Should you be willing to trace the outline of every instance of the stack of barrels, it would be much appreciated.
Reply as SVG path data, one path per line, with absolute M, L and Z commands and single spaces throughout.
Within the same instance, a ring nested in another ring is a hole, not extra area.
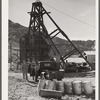
M 87 95 L 89 95 L 87 96 L 93 95 L 94 90 L 92 85 L 90 81 L 82 81 L 84 82 L 80 81 L 62 81 L 52 80 L 54 81 L 48 80 L 40 80 L 38 84 L 38 91 L 40 96 L 48 97 L 52 96 L 50 97 L 60 97 L 67 94 L 74 95 L 84 95 L 82 94 Z
M 72 81 L 69 81 L 65 82 L 65 88 L 66 92 L 65 90 L 66 94 L 70 94 L 81 95 L 83 94 L 88 95 L 92 95 L 94 90 L 93 89 L 92 85 L 90 81 L 82 81 L 84 82 L 80 81 L 76 81 L 70 82 Z

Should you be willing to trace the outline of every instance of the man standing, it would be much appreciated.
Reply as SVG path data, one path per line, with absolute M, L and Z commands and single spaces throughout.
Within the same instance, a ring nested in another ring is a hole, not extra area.
M 28 80 L 27 71 L 28 73 L 28 67 L 26 61 L 24 59 L 22 66 L 23 78 L 23 79 Z

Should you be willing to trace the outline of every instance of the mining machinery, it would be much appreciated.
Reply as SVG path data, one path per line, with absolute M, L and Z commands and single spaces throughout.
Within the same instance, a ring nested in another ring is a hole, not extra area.
M 36 82 L 39 75 L 40 77 L 42 72 L 46 72 L 49 79 L 53 79 L 54 78 L 58 79 L 62 79 L 64 74 L 63 74 L 65 70 L 69 63 L 65 62 L 66 59 L 76 52 L 80 54 L 80 55 L 88 64 L 91 68 L 92 70 L 92 66 L 91 65 L 87 60 L 82 54 L 80 51 L 73 43 L 66 34 L 57 24 L 50 15 L 50 12 L 47 12 L 40 1 L 37 1 L 32 3 L 32 7 L 31 12 L 28 12 L 29 15 L 30 13 L 30 20 L 29 24 L 28 33 L 23 36 L 20 40 L 20 61 L 26 60 L 27 64 L 29 62 L 29 72 L 35 79 Z M 65 55 L 61 55 L 61 54 L 58 49 L 55 45 L 53 41 L 53 40 L 58 34 L 62 34 L 63 38 L 64 36 L 66 40 L 69 41 L 70 44 L 74 49 L 69 52 L 68 51 Z M 43 16 L 45 15 L 49 16 L 48 17 L 54 25 L 55 25 L 56 29 L 50 33 L 48 32 L 44 23 L 44 19 Z M 56 60 L 52 59 L 54 57 L 56 58 Z M 55 54 L 54 55 L 52 58 L 52 54 Z M 56 77 L 51 77 L 54 76 Z M 34 72 L 33 70 L 34 68 Z M 52 50 L 52 53 L 51 52 Z

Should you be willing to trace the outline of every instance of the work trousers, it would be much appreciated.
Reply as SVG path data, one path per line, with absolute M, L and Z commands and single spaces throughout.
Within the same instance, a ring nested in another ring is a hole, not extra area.
M 28 80 L 28 77 L 26 72 L 23 72 L 23 79 Z

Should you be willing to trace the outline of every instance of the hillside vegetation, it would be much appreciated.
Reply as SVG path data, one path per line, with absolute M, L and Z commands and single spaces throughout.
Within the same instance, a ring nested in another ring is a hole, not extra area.
M 23 35 L 28 33 L 28 27 L 23 26 L 18 23 L 15 23 L 10 20 L 9 21 L 9 51 L 10 49 L 10 45 L 14 46 L 12 47 L 15 48 L 19 49 L 19 40 Z M 63 55 L 67 54 L 65 53 L 73 49 L 69 42 L 66 40 L 56 37 L 53 39 L 53 40 L 56 46 L 59 50 L 62 55 Z M 94 46 L 95 42 L 94 40 L 80 41 L 82 40 L 72 40 L 72 41 L 79 50 L 82 51 L 94 50 Z

